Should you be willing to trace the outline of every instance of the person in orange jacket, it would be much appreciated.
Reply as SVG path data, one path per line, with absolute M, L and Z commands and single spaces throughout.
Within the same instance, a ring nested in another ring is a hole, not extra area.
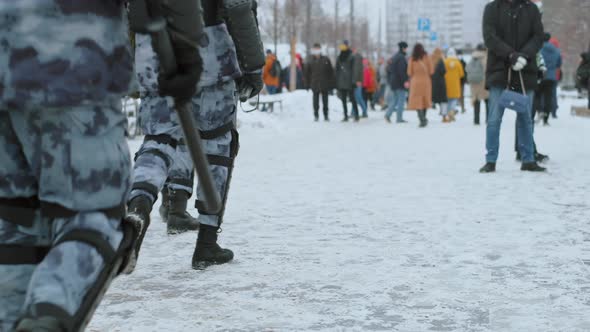
M 266 50 L 266 62 L 263 71 L 263 80 L 267 91 L 270 95 L 278 93 L 280 82 L 281 67 L 279 62 L 275 54 L 273 54 L 271 50 Z

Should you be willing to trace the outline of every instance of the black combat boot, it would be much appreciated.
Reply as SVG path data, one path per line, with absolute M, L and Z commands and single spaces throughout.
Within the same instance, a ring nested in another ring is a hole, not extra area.
M 126 221 L 132 223 L 134 228 L 140 233 L 135 241 L 133 251 L 124 273 L 130 273 L 136 265 L 140 249 L 144 238 L 150 223 L 150 215 L 152 208 L 152 202 L 146 195 L 139 195 L 131 200 L 128 204 L 128 210 L 127 212 Z
M 546 168 L 540 166 L 535 162 L 532 162 L 528 163 L 523 163 L 521 167 L 521 171 L 538 172 L 545 172 L 546 170 Z
M 234 256 L 233 252 L 231 250 L 222 248 L 217 244 L 218 232 L 217 234 L 219 228 L 207 225 L 200 225 L 198 237 L 192 260 L 192 265 L 194 269 L 198 270 L 206 268 L 207 266 L 226 263 L 232 260 Z
M 183 190 L 177 190 L 169 189 L 169 204 L 167 230 L 168 234 L 176 234 L 199 229 L 199 222 L 186 211 L 189 197 L 189 193 Z
M 67 330 L 57 318 L 49 316 L 44 316 L 42 317 L 26 318 L 20 321 L 14 331 L 17 332 L 66 332 Z
M 169 204 L 170 206 L 169 197 L 169 192 L 168 188 L 164 188 L 161 193 L 162 193 L 162 201 L 161 205 L 159 209 L 159 213 L 161 217 L 162 222 L 166 223 L 168 222 Z
M 481 173 L 494 173 L 496 170 L 496 164 L 494 163 L 488 162 L 478 171 Z

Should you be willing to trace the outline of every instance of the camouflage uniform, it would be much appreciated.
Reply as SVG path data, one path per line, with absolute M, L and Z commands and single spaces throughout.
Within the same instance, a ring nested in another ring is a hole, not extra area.
M 136 36 L 136 66 L 142 100 L 140 110 L 140 117 L 146 138 L 136 157 L 134 172 L 134 182 L 129 201 L 142 194 L 150 197 L 152 204 L 168 179 L 167 187 L 192 193 L 192 173 L 193 165 L 185 145 L 182 140 L 182 133 L 174 107 L 173 99 L 158 96 L 157 89 L 158 62 L 152 49 L 150 36 Z M 200 52 L 203 59 L 203 71 L 196 94 L 192 99 L 193 112 L 203 140 L 205 151 L 208 155 L 215 184 L 221 195 L 225 199 L 234 158 L 237 153 L 237 134 L 235 130 L 236 114 L 236 89 L 234 80 L 241 75 L 233 43 L 224 24 L 205 27 L 205 33 L 200 44 Z M 199 219 L 199 223 L 218 227 L 223 211 L 210 213 L 200 208 L 201 215 Z M 198 198 L 203 196 L 198 187 Z
M 124 201 L 130 186 L 130 157 L 124 134 L 126 120 L 120 109 L 122 95 L 127 92 L 133 77 L 132 59 L 129 50 L 124 8 L 121 1 L 100 1 L 22 0 L 0 2 L 0 312 L 0 331 L 9 331 L 18 320 L 26 316 L 58 315 L 63 318 L 75 315 L 88 292 L 96 282 L 108 259 L 104 252 L 116 250 L 123 238 L 121 219 L 124 213 Z M 80 240 L 79 234 L 84 234 L 88 240 Z

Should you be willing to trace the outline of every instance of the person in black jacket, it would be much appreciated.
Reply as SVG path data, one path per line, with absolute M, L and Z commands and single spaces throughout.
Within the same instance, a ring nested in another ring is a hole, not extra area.
M 390 99 L 388 102 L 388 109 L 385 116 L 386 122 L 391 122 L 391 115 L 395 112 L 397 116 L 396 123 L 403 123 L 407 122 L 403 118 L 403 113 L 405 104 L 407 97 L 407 90 L 409 86 L 409 77 L 407 72 L 408 66 L 408 62 L 406 57 L 408 45 L 407 43 L 402 41 L 398 44 L 399 48 L 399 52 L 390 60 L 390 63 L 387 68 L 387 81 L 392 91 Z
M 480 169 L 481 173 L 495 172 L 499 149 L 499 142 L 500 130 L 504 109 L 499 108 L 499 101 L 503 91 L 507 88 L 518 93 L 526 94 L 529 99 L 529 104 L 532 108 L 532 101 L 537 84 L 537 68 L 536 57 L 543 44 L 544 33 L 539 8 L 529 0 L 495 0 L 486 6 L 483 19 L 483 35 L 488 51 L 488 59 L 486 73 L 486 86 L 490 92 L 490 113 L 487 126 L 486 141 L 486 164 Z M 519 143 L 523 164 L 520 170 L 527 171 L 541 172 L 547 170 L 536 163 L 534 155 L 531 111 L 530 107 L 527 113 L 518 113 L 517 120 Z
M 343 105 L 344 117 L 342 121 L 347 122 L 348 120 L 348 115 L 347 98 L 351 100 L 354 119 L 355 121 L 359 121 L 359 116 L 358 107 L 355 99 L 354 92 L 355 85 L 354 78 L 354 65 L 355 59 L 348 41 L 344 41 L 340 46 L 341 53 L 338 57 L 336 65 L 336 87 L 338 91 L 338 94 L 342 101 Z
M 311 51 L 312 57 L 308 60 L 308 64 L 306 67 L 306 73 L 305 73 L 307 89 L 311 89 L 313 93 L 313 104 L 315 121 L 319 121 L 320 94 L 322 98 L 324 120 L 329 122 L 329 113 L 328 98 L 329 92 L 333 89 L 335 84 L 334 80 L 334 70 L 330 60 L 321 53 L 321 46 L 315 43 Z

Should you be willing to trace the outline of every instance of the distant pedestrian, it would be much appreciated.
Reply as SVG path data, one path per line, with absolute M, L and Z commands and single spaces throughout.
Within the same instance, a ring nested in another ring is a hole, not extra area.
M 476 49 L 472 54 L 472 58 L 466 67 L 466 72 L 471 92 L 471 102 L 474 108 L 474 125 L 480 125 L 480 114 L 482 101 L 485 105 L 486 111 L 486 124 L 488 120 L 489 112 L 488 101 L 489 93 L 486 89 L 485 84 L 485 70 L 487 63 L 487 55 L 485 46 L 483 44 L 479 44 Z
M 465 113 L 466 112 L 465 105 L 465 87 L 467 83 L 468 77 L 466 73 L 466 66 L 467 64 L 464 59 L 462 50 L 457 50 L 457 55 L 462 67 L 463 71 L 465 74 L 463 78 L 461 80 L 461 96 L 459 100 L 459 102 L 461 109 L 461 113 Z
M 408 105 L 408 109 L 417 111 L 421 128 L 426 127 L 428 123 L 427 116 L 427 111 L 432 105 L 432 85 L 431 76 L 434 72 L 431 62 L 422 44 L 417 43 L 414 48 L 409 62 L 407 74 L 410 78 L 410 93 Z
M 387 63 L 382 56 L 378 61 L 377 74 L 378 90 L 374 97 L 374 103 L 379 105 L 383 111 L 386 107 L 386 102 L 385 95 L 387 88 Z
M 345 40 L 339 47 L 340 51 L 336 64 L 336 85 L 338 92 L 338 97 L 342 100 L 344 117 L 342 121 L 346 123 L 349 119 L 348 112 L 348 105 L 347 101 L 350 100 L 352 104 L 352 115 L 357 122 L 359 119 L 359 115 L 356 101 L 354 95 L 354 89 L 356 88 L 354 74 L 353 76 L 354 57 L 350 48 L 349 42 Z
M 582 90 L 587 89 L 588 91 L 588 109 L 590 109 L 590 51 L 580 54 L 580 62 L 576 72 L 576 84 L 578 89 Z
M 370 105 L 371 110 L 375 110 L 375 103 L 374 96 L 377 91 L 377 87 L 376 72 L 374 67 L 368 59 L 363 59 L 363 97 L 367 104 L 371 104 Z
M 324 120 L 329 122 L 329 93 L 335 86 L 334 70 L 328 57 L 322 55 L 321 44 L 314 44 L 311 53 L 312 55 L 308 62 L 305 75 L 307 84 L 307 88 L 312 90 L 313 94 L 313 101 L 314 117 L 315 121 L 319 121 L 320 95 L 322 100 Z
M 391 122 L 391 117 L 394 112 L 396 113 L 396 123 L 403 123 L 407 122 L 402 118 L 407 97 L 407 90 L 409 87 L 409 77 L 407 72 L 408 66 L 407 55 L 408 44 L 402 41 L 398 44 L 399 50 L 388 63 L 387 72 L 387 80 L 391 93 L 387 103 L 388 107 L 385 117 L 386 122 Z
M 270 95 L 278 93 L 278 91 L 280 84 L 281 69 L 281 65 L 276 56 L 271 50 L 266 50 L 266 62 L 263 71 L 263 80 L 265 84 L 267 93 Z
M 450 121 L 455 121 L 455 116 L 458 112 L 458 110 L 462 96 L 462 80 L 465 76 L 463 66 L 458 58 L 455 49 L 451 48 L 448 52 L 447 57 L 445 60 L 445 66 L 446 72 L 445 77 L 448 101 L 449 101 L 448 108 L 448 116 Z
M 485 6 L 483 21 L 483 35 L 488 51 L 486 78 L 486 84 L 490 92 L 490 112 L 487 126 L 486 139 L 486 164 L 480 169 L 481 173 L 496 172 L 496 162 L 499 154 L 500 138 L 500 129 L 505 109 L 499 105 L 501 96 L 507 88 L 516 93 L 525 94 L 528 98 L 530 107 L 522 112 L 517 113 L 517 125 L 522 162 L 521 171 L 541 172 L 547 170 L 536 163 L 534 155 L 532 122 L 531 115 L 532 101 L 537 82 L 537 70 L 536 57 L 542 46 L 544 35 L 540 12 L 536 5 L 527 0 L 495 0 Z
M 435 69 L 432 78 L 432 101 L 434 106 L 438 105 L 441 115 L 443 119 L 443 123 L 447 123 L 451 121 L 448 116 L 448 99 L 447 94 L 445 77 L 446 71 L 444 60 L 445 59 L 443 51 L 439 48 L 436 48 L 433 52 L 431 61 Z
M 353 70 L 353 77 L 355 85 L 354 89 L 354 97 L 358 106 L 361 108 L 362 112 L 361 118 L 367 118 L 368 114 L 367 99 L 366 101 L 363 95 L 363 83 L 364 75 L 363 56 L 357 51 L 356 47 L 353 51 L 353 57 L 354 61 Z
M 548 120 L 551 114 L 555 112 L 555 105 L 557 105 L 556 96 L 556 92 L 558 81 L 558 72 L 562 65 L 562 58 L 559 49 L 549 42 L 551 35 L 547 32 L 545 35 L 545 42 L 541 51 L 547 70 L 537 90 L 535 98 L 539 107 L 537 110 L 539 111 L 544 125 L 548 125 Z

